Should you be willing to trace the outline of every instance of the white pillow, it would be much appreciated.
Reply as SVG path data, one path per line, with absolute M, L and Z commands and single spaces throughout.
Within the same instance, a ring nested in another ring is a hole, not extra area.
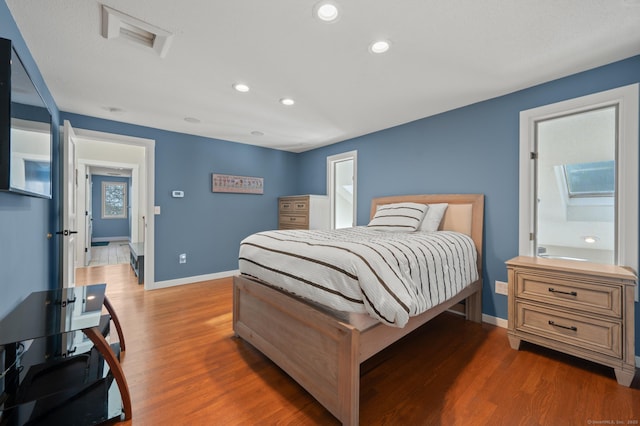
M 416 231 L 423 219 L 428 208 L 428 206 L 424 204 L 405 202 L 407 203 L 395 203 L 378 206 L 375 215 L 368 225 L 369 228 L 383 231 L 406 232 L 411 232 Z
M 419 227 L 420 231 L 434 232 L 438 230 L 439 227 L 445 212 L 448 206 L 448 203 L 440 203 L 438 204 L 429 204 L 428 209 L 424 218 L 422 222 Z

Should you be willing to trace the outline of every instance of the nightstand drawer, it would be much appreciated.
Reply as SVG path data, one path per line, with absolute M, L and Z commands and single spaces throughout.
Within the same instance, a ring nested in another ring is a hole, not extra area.
M 622 328 L 620 322 L 587 317 L 580 315 L 560 311 L 526 303 L 517 303 L 517 315 L 516 330 L 554 340 L 563 345 L 567 344 L 617 358 L 622 358 Z
M 525 272 L 517 272 L 516 277 L 516 298 L 527 299 L 565 308 L 581 310 L 586 312 L 622 318 L 622 307 L 621 286 L 609 286 L 602 284 L 591 284 L 587 282 L 578 281 L 575 276 L 566 278 L 560 274 L 548 275 Z

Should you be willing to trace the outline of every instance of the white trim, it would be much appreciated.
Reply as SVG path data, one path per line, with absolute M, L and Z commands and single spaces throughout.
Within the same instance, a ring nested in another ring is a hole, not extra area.
M 335 229 L 335 204 L 334 181 L 334 163 L 351 159 L 353 163 L 353 226 L 356 226 L 357 220 L 357 150 L 347 152 L 330 156 L 327 157 L 326 164 L 327 186 L 326 192 L 329 197 L 330 207 L 330 229 Z
M 154 213 L 155 193 L 155 140 L 83 129 L 75 129 L 76 136 L 81 139 L 124 144 L 129 145 L 140 146 L 145 148 L 146 194 L 145 212 L 146 210 L 145 221 L 146 226 L 144 246 L 145 260 L 145 279 L 144 286 L 145 290 L 154 289 L 155 288 L 155 217 Z
M 162 281 L 156 282 L 154 287 L 155 289 L 172 287 L 182 285 L 191 284 L 199 282 L 231 277 L 239 274 L 239 270 L 232 270 L 230 271 L 226 271 L 215 273 L 196 276 L 187 277 L 171 280 Z
M 506 319 L 501 318 L 492 316 L 486 314 L 482 314 L 482 322 L 486 323 L 503 328 L 508 328 L 508 320 Z
M 617 264 L 631 268 L 636 274 L 638 270 L 638 160 L 639 153 L 638 142 L 639 89 L 640 85 L 638 83 L 565 101 L 543 106 L 520 112 L 520 142 L 519 165 L 520 169 L 519 192 L 519 255 L 533 255 L 533 243 L 528 236 L 535 228 L 533 210 L 533 197 L 535 181 L 535 171 L 531 164 L 530 153 L 535 150 L 535 128 L 536 122 L 558 116 L 578 113 L 584 111 L 615 105 L 619 106 L 617 156 L 616 161 L 618 170 L 617 181 L 617 248 Z M 638 289 L 636 285 L 636 302 L 638 299 Z

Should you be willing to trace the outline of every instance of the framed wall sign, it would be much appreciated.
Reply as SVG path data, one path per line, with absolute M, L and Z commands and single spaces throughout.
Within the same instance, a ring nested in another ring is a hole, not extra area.
M 264 185 L 263 178 L 257 177 L 240 176 L 212 173 L 212 192 L 236 193 L 257 194 L 263 194 Z

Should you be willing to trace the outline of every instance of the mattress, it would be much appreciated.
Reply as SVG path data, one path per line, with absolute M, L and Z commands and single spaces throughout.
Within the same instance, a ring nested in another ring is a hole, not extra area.
M 467 235 L 450 231 L 426 232 L 387 232 L 360 227 L 338 230 L 289 230 L 267 231 L 251 235 L 241 242 L 239 254 L 239 269 L 241 274 L 257 279 L 292 294 L 337 311 L 359 314 L 365 313 L 379 321 L 391 326 L 403 327 L 411 316 L 418 315 L 451 298 L 478 279 L 477 255 L 473 240 Z

